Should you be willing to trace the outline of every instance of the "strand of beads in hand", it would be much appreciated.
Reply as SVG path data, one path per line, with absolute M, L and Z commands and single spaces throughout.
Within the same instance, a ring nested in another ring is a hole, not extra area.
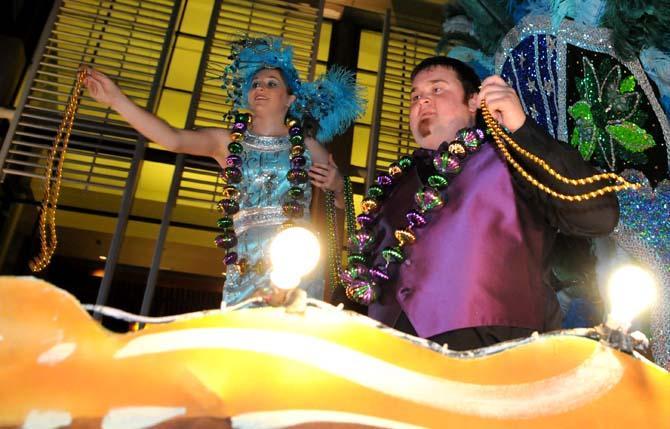
M 32 272 L 39 272 L 43 270 L 49 265 L 57 245 L 56 218 L 56 209 L 60 192 L 63 166 L 68 148 L 68 145 L 84 82 L 88 74 L 88 68 L 80 67 L 77 74 L 76 81 L 64 112 L 63 117 L 52 146 L 48 154 L 46 163 L 44 192 L 39 220 L 40 253 L 29 263 L 29 267 Z M 54 164 L 56 164 L 56 170 L 54 173 Z M 60 157 L 56 156 L 60 151 Z
M 583 178 L 568 178 L 562 175 L 552 168 L 547 162 L 519 146 L 508 133 L 502 129 L 489 110 L 485 100 L 482 100 L 480 107 L 487 127 L 487 131 L 492 135 L 494 143 L 510 165 L 527 181 L 542 191 L 558 199 L 571 202 L 577 202 L 586 201 L 612 192 L 616 192 L 627 189 L 639 189 L 641 185 L 629 182 L 614 172 L 606 172 Z M 592 191 L 573 195 L 563 194 L 540 182 L 517 162 L 508 151 L 507 145 L 523 157 L 539 166 L 550 175 L 559 181 L 575 188 L 593 184 L 600 181 L 611 181 L 617 183 L 616 185 L 607 185 Z

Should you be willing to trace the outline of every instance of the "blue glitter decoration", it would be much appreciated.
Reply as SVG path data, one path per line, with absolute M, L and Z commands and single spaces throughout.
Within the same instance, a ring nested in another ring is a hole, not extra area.
M 528 36 L 512 49 L 501 70 L 501 76 L 513 86 L 519 95 L 524 109 L 534 120 L 539 125 L 546 129 L 555 139 L 558 135 L 558 117 L 559 107 L 558 92 L 559 86 L 557 66 L 557 48 L 555 36 L 541 34 Z
M 626 179 L 643 185 L 639 191 L 627 190 L 619 194 L 621 215 L 619 225 L 612 235 L 619 246 L 640 262 L 650 268 L 656 277 L 659 285 L 656 303 L 652 310 L 651 330 L 652 351 L 657 362 L 666 368 L 670 368 L 670 303 L 670 180 L 662 180 L 655 189 L 651 188 L 647 179 L 641 172 L 626 169 L 622 174 Z
M 626 170 L 622 175 L 630 181 L 642 184 L 642 188 L 636 191 L 632 190 L 623 191 L 618 194 L 620 205 L 620 224 L 636 232 L 643 243 L 654 249 L 665 262 L 666 269 L 670 270 L 670 180 L 664 180 L 658 184 L 656 188 L 652 189 L 647 179 L 642 173 L 632 170 Z

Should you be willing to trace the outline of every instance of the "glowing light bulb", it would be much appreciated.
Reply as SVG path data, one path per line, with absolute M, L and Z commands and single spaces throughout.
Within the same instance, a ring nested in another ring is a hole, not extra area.
M 314 269 L 318 262 L 320 255 L 320 246 L 315 234 L 303 227 L 290 227 L 279 232 L 270 245 L 270 253 L 272 265 L 271 281 L 280 288 L 290 288 L 295 287 L 299 284 L 300 278 Z
M 271 280 L 274 285 L 281 289 L 290 289 L 294 288 L 298 286 L 300 282 L 300 277 L 286 271 L 273 269 L 271 273 Z
M 625 265 L 615 270 L 611 275 L 608 282 L 608 288 L 610 304 L 610 313 L 608 316 L 607 324 L 610 328 L 619 329 L 625 332 L 629 329 L 633 319 L 652 304 L 656 296 L 655 280 L 650 272 L 634 265 Z

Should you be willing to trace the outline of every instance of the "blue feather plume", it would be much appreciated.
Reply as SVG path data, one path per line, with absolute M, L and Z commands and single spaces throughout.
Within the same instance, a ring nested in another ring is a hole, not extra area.
M 566 16 L 573 17 L 575 13 L 576 7 L 575 0 L 551 0 L 551 12 L 552 16 L 551 19 L 553 28 L 556 29 L 558 28 L 561 22 Z
M 661 97 L 661 104 L 665 112 L 667 117 L 670 119 L 670 96 L 665 96 L 665 95 Z
M 549 15 L 551 11 L 549 0 L 526 0 L 522 1 L 516 0 L 508 0 L 508 12 L 516 24 L 522 19 L 527 16 Z
M 665 111 L 666 115 L 670 115 L 670 55 L 655 48 L 650 48 L 643 50 L 640 54 L 640 61 L 646 73 L 656 84 L 659 90 L 661 102 Z
M 449 57 L 457 59 L 469 65 L 474 69 L 478 76 L 482 79 L 494 74 L 494 69 L 495 71 L 493 56 L 487 56 L 481 51 L 462 46 L 458 46 L 450 50 L 448 54 Z
M 606 7 L 606 0 L 580 0 L 578 7 L 576 7 L 572 16 L 574 20 L 589 26 L 595 27 L 599 26 Z
M 313 82 L 303 84 L 295 104 L 298 118 L 302 119 L 309 117 L 315 120 L 318 124 L 318 130 L 315 136 L 319 142 L 324 143 L 331 141 L 333 137 L 342 133 L 352 124 L 354 120 L 365 112 L 366 104 L 362 87 L 357 85 L 353 73 L 346 69 L 338 66 L 333 66 L 327 73 L 321 76 Z
M 524 18 L 528 16 L 539 16 L 537 15 L 551 16 L 553 28 L 558 28 L 562 20 L 568 17 L 573 19 L 578 22 L 591 26 L 598 26 L 605 11 L 606 4 L 606 0 L 508 0 L 507 7 L 508 12 L 516 24 Z

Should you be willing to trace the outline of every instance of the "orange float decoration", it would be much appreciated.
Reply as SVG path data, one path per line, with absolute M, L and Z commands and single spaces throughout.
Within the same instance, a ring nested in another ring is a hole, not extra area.
M 619 351 L 605 343 L 567 332 L 540 335 L 471 352 L 452 352 L 377 325 L 374 321 L 318 302 L 297 313 L 280 306 L 182 315 L 170 323 L 151 325 L 140 331 L 123 334 L 110 333 L 96 323 L 69 293 L 34 278 L 2 277 L 0 281 L 0 428 L 100 427 L 105 428 L 208 427 L 263 428 L 298 427 L 377 427 L 398 428 L 443 427 L 494 428 L 641 427 L 670 428 L 670 373 L 641 357 Z

